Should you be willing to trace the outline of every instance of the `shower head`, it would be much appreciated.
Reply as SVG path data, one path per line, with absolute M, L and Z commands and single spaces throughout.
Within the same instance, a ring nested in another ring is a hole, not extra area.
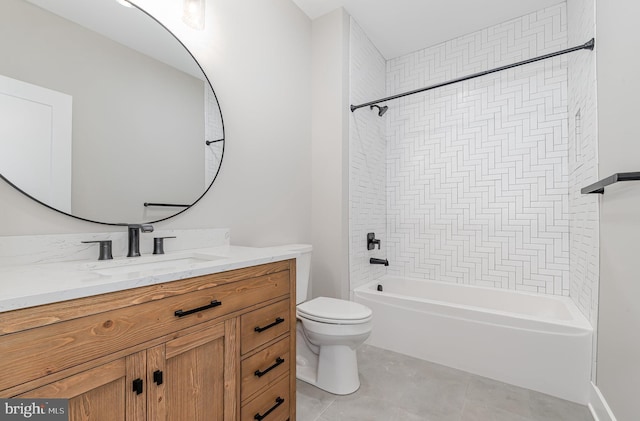
M 379 116 L 383 116 L 386 112 L 388 110 L 388 106 L 383 106 L 381 107 L 377 105 L 371 105 L 369 109 L 378 108 L 378 114 Z

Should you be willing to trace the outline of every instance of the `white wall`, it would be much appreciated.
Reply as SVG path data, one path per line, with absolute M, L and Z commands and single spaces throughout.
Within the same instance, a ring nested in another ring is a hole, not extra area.
M 619 421 L 640 420 L 640 407 L 638 396 L 640 389 L 640 334 L 640 306 L 638 302 L 640 295 L 640 262 L 637 243 L 640 236 L 640 182 L 630 181 L 607 187 L 600 199 L 600 287 L 598 325 L 597 385 Z M 640 40 L 637 18 L 640 14 L 640 2 L 627 0 L 597 0 L 596 5 L 596 26 L 598 123 L 598 141 L 599 173 L 602 178 L 618 172 L 640 171 L 640 126 L 638 122 L 638 104 L 640 56 L 636 53 Z
M 381 265 L 371 265 L 369 261 L 371 257 L 386 259 L 386 140 L 385 133 L 387 116 L 378 117 L 378 110 L 363 107 L 350 114 L 349 158 L 350 162 L 349 175 L 349 222 L 350 242 L 349 246 L 350 290 L 385 275 L 386 267 Z M 350 82 L 351 104 L 362 104 L 385 96 L 386 61 L 352 17 L 350 32 Z M 377 239 L 381 240 L 380 249 L 367 250 L 366 234 L 374 231 Z
M 569 256 L 567 92 L 567 57 L 562 56 L 403 98 L 389 104 L 387 142 L 387 250 L 390 263 L 388 274 L 558 295 L 569 295 Z M 564 49 L 567 44 L 566 5 L 557 5 L 387 62 L 387 94 L 392 95 Z
M 211 80 L 221 105 L 226 131 L 227 143 L 221 171 L 212 189 L 194 208 L 171 220 L 157 224 L 157 228 L 231 228 L 232 243 L 260 246 L 289 242 L 309 242 L 311 238 L 311 21 L 289 0 L 260 1 L 206 0 L 207 15 L 205 31 L 199 32 L 186 28 L 181 22 L 181 2 L 174 0 L 138 0 L 138 4 L 155 15 L 181 38 L 198 59 Z M 108 231 L 115 228 L 78 221 L 39 206 L 2 181 L 0 185 L 0 235 L 16 235 Z
M 349 75 L 349 17 L 343 9 L 339 9 L 313 20 L 312 61 L 312 95 L 313 99 L 312 114 L 312 239 L 313 247 L 311 295 L 341 298 L 348 298 L 349 254 L 348 241 L 348 161 L 349 99 L 348 95 Z

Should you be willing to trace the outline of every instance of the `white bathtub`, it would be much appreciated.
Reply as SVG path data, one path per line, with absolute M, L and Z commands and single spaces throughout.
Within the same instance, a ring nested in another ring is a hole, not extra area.
M 354 300 L 373 309 L 373 331 L 367 343 L 383 348 L 583 404 L 588 403 L 593 329 L 570 298 L 516 292 L 440 282 L 386 277 L 354 289 Z M 383 292 L 376 291 L 378 285 L 383 285 Z

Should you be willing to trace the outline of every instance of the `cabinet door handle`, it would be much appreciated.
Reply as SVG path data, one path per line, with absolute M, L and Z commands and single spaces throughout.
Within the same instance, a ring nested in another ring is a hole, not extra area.
M 274 364 L 267 368 L 263 371 L 257 370 L 254 372 L 254 376 L 261 377 L 266 374 L 273 369 L 285 362 L 285 361 L 282 357 L 277 357 Z
M 254 415 L 254 419 L 258 421 L 262 420 L 266 417 L 278 407 L 286 400 L 280 397 L 277 397 L 275 401 L 276 401 L 275 405 L 263 414 L 257 413 Z
M 213 300 L 210 304 L 200 307 L 189 310 L 184 311 L 182 310 L 176 310 L 173 314 L 177 317 L 182 317 L 201 311 L 219 306 L 223 303 L 217 300 Z
M 153 381 L 158 385 L 164 384 L 163 383 L 163 372 L 159 370 L 156 370 L 153 374 Z
M 138 395 L 143 393 L 143 380 L 139 378 L 134 380 L 133 381 L 133 391 Z
M 266 330 L 279 324 L 284 322 L 286 320 L 285 319 L 278 317 L 277 317 L 274 322 L 270 324 L 263 327 L 258 327 L 258 326 L 254 328 L 254 331 L 259 332 L 265 331 Z

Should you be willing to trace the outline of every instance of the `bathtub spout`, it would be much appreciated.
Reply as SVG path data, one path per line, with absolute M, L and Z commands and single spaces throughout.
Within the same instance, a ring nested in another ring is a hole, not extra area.
M 370 264 L 382 264 L 385 266 L 389 266 L 389 263 L 387 259 L 370 258 Z

